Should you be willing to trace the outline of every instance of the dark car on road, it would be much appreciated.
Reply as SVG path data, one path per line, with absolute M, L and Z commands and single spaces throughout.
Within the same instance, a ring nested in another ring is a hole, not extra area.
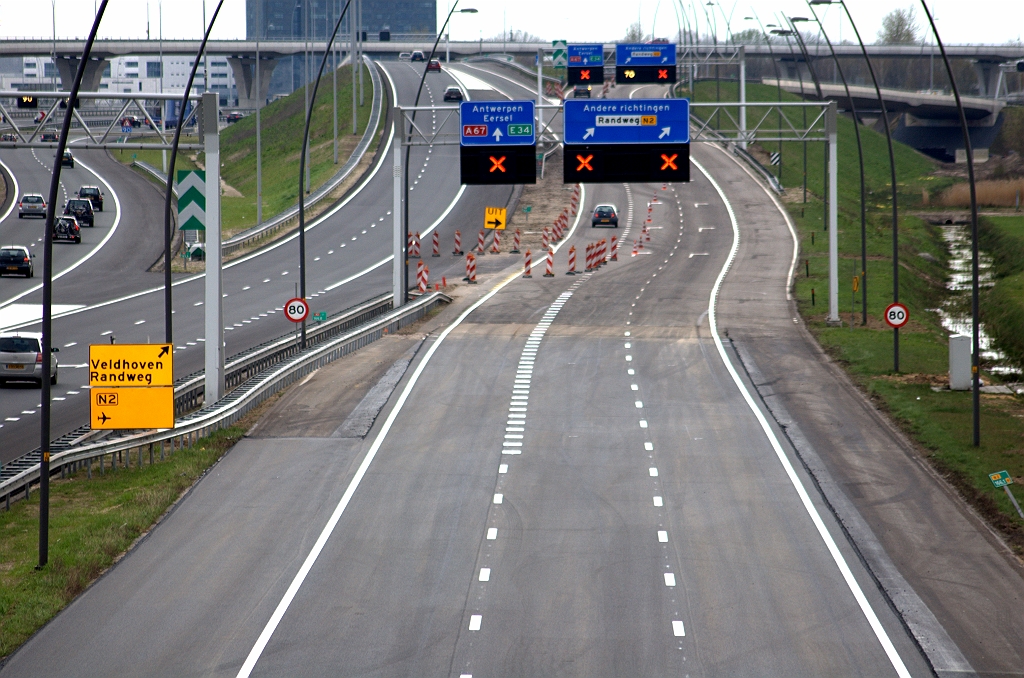
M 65 150 L 62 157 L 61 163 L 62 167 L 74 168 L 75 164 L 73 155 L 70 150 Z
M 457 86 L 449 86 L 445 91 L 443 97 L 443 101 L 463 101 L 463 94 L 461 89 Z
M 16 245 L 0 246 L 0 275 L 12 274 L 17 275 L 22 275 L 28 278 L 34 277 L 34 268 L 32 260 L 33 256 L 27 247 Z
M 58 136 L 56 132 L 46 132 L 41 135 L 40 140 L 43 142 L 58 142 Z
M 0 141 L 9 142 L 16 142 L 18 139 L 17 135 L 13 133 L 5 133 L 0 136 Z
M 231 112 L 226 115 L 226 123 L 232 123 L 237 122 L 243 119 L 244 114 L 237 112 Z
M 71 198 L 66 204 L 64 208 L 64 215 L 73 216 L 81 226 L 94 227 L 94 213 L 91 201 L 84 198 Z
M 410 60 L 414 62 L 419 61 L 424 61 L 425 57 L 422 51 L 418 50 L 415 50 L 411 53 Z
M 427 63 L 426 70 L 428 72 L 441 72 L 441 65 L 438 59 L 432 59 Z
M 573 94 L 574 98 L 578 99 L 581 98 L 591 98 L 591 85 L 577 85 L 574 87 Z
M 71 216 L 62 216 L 55 219 L 52 235 L 53 241 L 69 241 L 77 244 L 81 242 L 81 231 L 77 220 Z
M 76 195 L 80 198 L 87 198 L 92 202 L 93 208 L 97 211 L 103 211 L 103 207 L 104 195 L 97 186 L 81 186 Z
M 592 218 L 592 227 L 600 226 L 610 226 L 616 228 L 618 227 L 618 214 L 617 209 L 614 205 L 607 204 L 596 206 Z

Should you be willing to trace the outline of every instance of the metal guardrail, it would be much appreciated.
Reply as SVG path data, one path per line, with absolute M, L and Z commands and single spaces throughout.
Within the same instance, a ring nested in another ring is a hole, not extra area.
M 119 457 L 137 450 L 140 463 L 147 447 L 151 464 L 157 445 L 161 456 L 185 448 L 214 431 L 230 426 L 273 394 L 327 364 L 404 327 L 423 317 L 438 305 L 451 302 L 450 298 L 438 291 L 421 296 L 412 302 L 320 344 L 296 353 L 252 377 L 220 400 L 176 421 L 175 428 L 167 430 L 125 432 L 117 437 L 94 442 L 85 441 L 51 453 L 51 474 L 64 473 L 69 468 L 76 469 L 85 463 L 91 476 L 93 460 L 99 459 L 102 473 L 106 455 L 111 455 L 111 469 L 115 468 Z M 33 484 L 39 481 L 39 462 L 0 483 L 0 498 L 5 498 L 8 507 L 13 496 L 23 492 L 27 498 Z

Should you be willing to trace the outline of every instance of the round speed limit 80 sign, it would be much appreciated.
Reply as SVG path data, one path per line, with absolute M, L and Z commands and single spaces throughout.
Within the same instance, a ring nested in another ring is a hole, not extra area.
M 284 305 L 284 311 L 286 318 L 294 323 L 299 323 L 304 321 L 307 317 L 309 313 L 309 307 L 307 302 L 299 298 L 292 298 Z
M 885 322 L 892 328 L 897 329 L 906 325 L 909 320 L 909 311 L 903 304 L 897 303 L 892 303 L 885 310 Z

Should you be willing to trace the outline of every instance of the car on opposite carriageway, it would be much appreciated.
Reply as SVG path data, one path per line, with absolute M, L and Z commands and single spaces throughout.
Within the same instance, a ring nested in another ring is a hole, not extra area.
M 618 229 L 618 211 L 615 205 L 609 204 L 603 204 L 595 207 L 592 218 L 592 228 L 599 225 L 604 226 L 610 226 Z

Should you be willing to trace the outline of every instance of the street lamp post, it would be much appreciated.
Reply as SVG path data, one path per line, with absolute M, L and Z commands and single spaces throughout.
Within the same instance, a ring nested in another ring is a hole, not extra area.
M 899 302 L 899 263 L 898 240 L 898 188 L 891 132 L 888 115 L 873 66 L 852 16 L 844 0 L 809 0 L 810 5 L 827 5 L 836 3 L 841 5 L 854 31 L 870 73 L 879 103 L 882 120 L 887 142 L 890 165 L 892 201 L 892 247 L 893 269 L 893 302 Z M 899 328 L 893 328 L 893 358 L 894 372 L 899 372 Z
M 446 44 L 446 64 L 450 62 L 450 27 L 444 32 Z M 478 10 L 474 8 L 465 8 L 458 10 L 458 13 L 463 14 L 474 14 L 478 13 Z
M 774 56 L 770 38 L 765 31 L 765 27 L 761 23 L 755 11 L 754 16 L 748 17 L 744 17 L 745 20 L 755 20 L 758 24 L 767 44 L 776 76 L 777 88 L 777 98 L 781 104 L 781 80 L 777 61 Z M 778 143 L 779 153 L 779 162 L 778 177 L 781 186 L 782 174 L 782 143 L 781 138 Z M 781 119 L 782 115 L 780 106 L 778 113 L 778 121 L 780 132 L 782 128 L 782 123 Z
M 965 148 L 970 186 L 972 242 L 972 399 L 973 421 L 973 446 L 980 447 L 980 367 L 979 266 L 977 205 L 972 146 L 964 110 L 958 88 L 944 46 L 938 33 L 934 18 L 926 3 L 922 0 L 922 4 L 937 44 L 940 50 L 957 106 Z
M 818 24 L 827 43 L 845 90 L 849 103 L 852 115 L 858 152 L 860 189 L 860 214 L 862 269 L 861 276 L 862 308 L 862 325 L 867 326 L 867 312 L 866 263 L 867 259 L 866 244 L 866 193 L 864 163 L 861 135 L 859 129 L 860 123 L 855 103 L 853 99 L 844 73 L 836 54 L 832 43 L 810 2 L 809 7 L 815 20 Z
M 803 150 L 803 177 L 802 181 L 803 189 L 803 195 L 802 204 L 806 205 L 807 201 L 807 141 L 802 142 Z M 771 32 L 771 34 L 785 37 L 791 55 L 796 63 L 796 58 L 789 37 L 795 33 L 791 29 L 775 28 Z M 804 89 L 802 77 L 802 72 L 798 64 L 796 67 L 800 89 L 801 100 L 804 96 Z M 802 107 L 803 123 L 804 130 L 807 126 L 806 108 Z M 803 210 L 800 215 L 803 216 Z

